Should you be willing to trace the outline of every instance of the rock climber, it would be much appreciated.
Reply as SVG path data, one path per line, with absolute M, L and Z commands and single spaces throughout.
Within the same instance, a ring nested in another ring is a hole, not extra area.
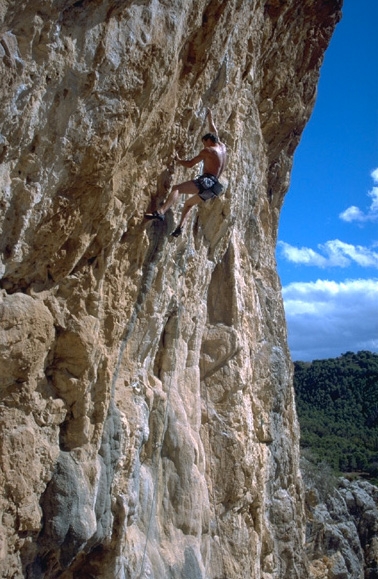
M 180 194 L 191 195 L 185 202 L 179 224 L 171 235 L 177 237 L 181 235 L 184 222 L 191 208 L 200 203 L 209 199 L 217 197 L 223 190 L 223 186 L 218 180 L 226 165 L 227 159 L 227 153 L 225 144 L 220 141 L 217 130 L 214 123 L 211 110 L 209 109 L 206 116 L 207 116 L 210 132 L 206 134 L 202 137 L 203 148 L 198 155 L 188 160 L 180 159 L 178 155 L 175 156 L 175 161 L 180 165 L 186 168 L 190 168 L 203 161 L 203 173 L 193 180 L 180 183 L 172 186 L 172 190 L 165 202 L 158 211 L 145 214 L 146 219 L 164 221 L 166 212 L 171 206 L 177 202 Z

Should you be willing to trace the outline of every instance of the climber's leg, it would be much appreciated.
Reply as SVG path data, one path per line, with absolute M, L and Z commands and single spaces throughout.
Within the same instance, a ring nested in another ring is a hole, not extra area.
M 176 229 L 172 232 L 171 236 L 178 237 L 182 232 L 182 227 L 184 223 L 191 208 L 198 204 L 202 202 L 202 200 L 197 193 L 188 199 L 186 201 L 183 208 L 181 217 L 180 222 Z
M 180 194 L 188 195 L 192 195 L 198 193 L 198 188 L 193 181 L 187 181 L 173 186 L 170 194 L 165 202 L 158 211 L 154 211 L 153 213 L 148 213 L 144 215 L 148 219 L 153 219 L 164 220 L 164 216 L 170 207 L 176 203 L 178 199 Z
M 181 218 L 179 225 L 181 227 L 186 219 L 188 214 L 192 207 L 202 202 L 202 199 L 198 196 L 200 195 L 196 194 L 194 195 L 188 199 L 186 201 L 183 208 Z
M 188 195 L 192 195 L 198 193 L 198 188 L 193 181 L 188 181 L 172 186 L 172 190 L 170 194 L 165 202 L 158 212 L 165 214 L 168 209 L 174 204 L 176 203 L 178 199 L 180 194 Z

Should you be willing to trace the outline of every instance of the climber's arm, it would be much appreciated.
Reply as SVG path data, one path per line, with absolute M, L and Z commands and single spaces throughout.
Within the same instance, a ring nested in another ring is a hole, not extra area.
M 212 112 L 209 108 L 207 111 L 207 116 L 210 132 L 212 132 L 215 136 L 219 138 L 218 132 L 213 120 L 212 113 Z
M 197 164 L 203 161 L 205 156 L 205 150 L 202 150 L 200 153 L 191 159 L 188 160 L 180 159 L 178 155 L 176 155 L 175 159 L 177 163 L 186 168 L 191 168 Z

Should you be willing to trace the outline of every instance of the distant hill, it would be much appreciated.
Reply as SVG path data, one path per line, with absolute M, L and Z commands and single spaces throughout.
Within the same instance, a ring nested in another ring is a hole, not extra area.
M 310 450 L 316 460 L 324 460 L 338 473 L 359 472 L 372 479 L 378 480 L 378 355 L 367 351 L 362 351 L 357 353 L 348 352 L 337 358 L 304 362 L 295 362 L 294 385 L 296 394 L 297 408 L 301 429 L 301 448 Z

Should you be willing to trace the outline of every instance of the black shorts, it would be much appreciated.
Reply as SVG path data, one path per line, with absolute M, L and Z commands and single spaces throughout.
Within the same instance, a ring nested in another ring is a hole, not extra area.
M 199 190 L 198 194 L 201 199 L 205 201 L 212 198 L 217 197 L 221 194 L 223 190 L 223 186 L 213 174 L 205 173 L 193 180 Z

